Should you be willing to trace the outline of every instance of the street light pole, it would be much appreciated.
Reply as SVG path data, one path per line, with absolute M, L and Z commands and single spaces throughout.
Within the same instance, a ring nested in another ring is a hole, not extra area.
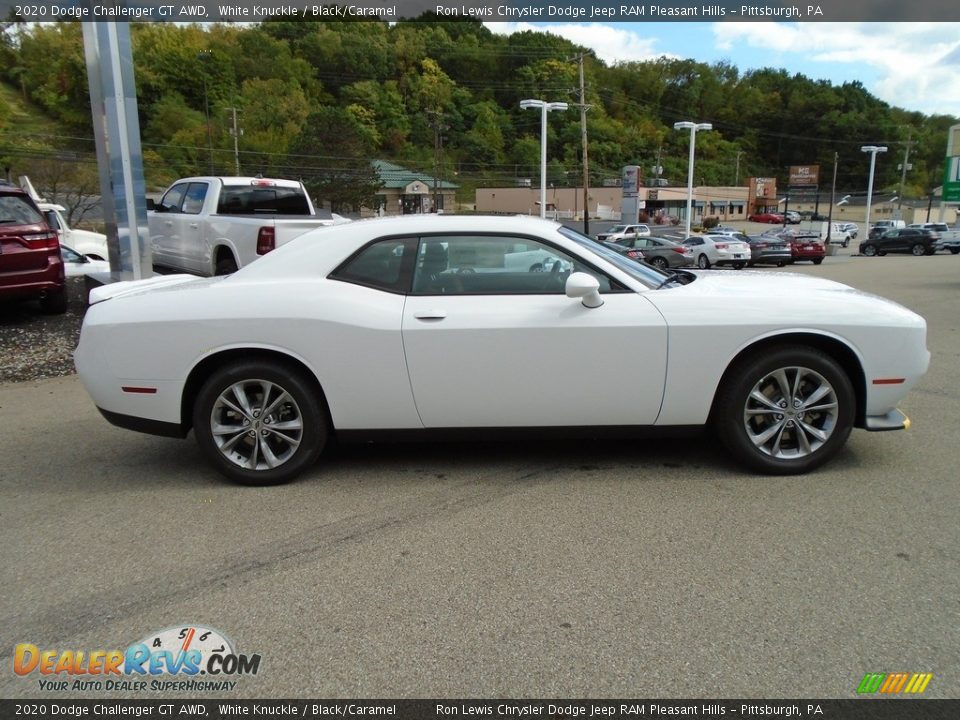
M 876 154 L 888 151 L 886 146 L 862 146 L 860 151 L 870 153 L 871 157 L 866 203 L 866 237 L 869 238 L 870 226 L 870 219 L 872 200 L 872 193 L 874 178 Z
M 682 121 L 674 124 L 674 130 L 690 129 L 690 143 L 688 165 L 688 182 L 686 212 L 686 237 L 690 237 L 691 227 L 692 201 L 693 186 L 694 164 L 695 145 L 696 133 L 699 130 L 712 130 L 712 124 L 708 123 L 694 123 L 690 121 Z
M 531 99 L 525 99 L 520 102 L 520 107 L 524 109 L 541 109 L 541 172 L 540 195 L 540 218 L 546 218 L 546 174 L 547 152 L 547 113 L 552 110 L 564 110 L 568 109 L 568 103 L 558 102 L 549 103 L 543 100 Z

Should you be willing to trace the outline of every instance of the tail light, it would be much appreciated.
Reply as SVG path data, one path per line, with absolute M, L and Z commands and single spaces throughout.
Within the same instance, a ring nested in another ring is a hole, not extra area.
M 672 248 L 672 250 L 680 254 L 685 255 L 689 253 L 689 248 L 683 247 L 674 247 L 676 248 Z
M 627 253 L 628 254 L 626 255 L 632 259 L 640 259 L 644 256 L 643 255 L 636 251 L 632 250 Z
M 30 249 L 59 249 L 59 235 L 54 231 L 44 231 L 35 233 L 24 233 L 21 235 Z
M 259 229 L 257 238 L 256 253 L 259 255 L 264 255 L 275 249 L 275 228 L 271 226 L 264 226 Z
M 728 245 L 725 243 L 716 243 L 715 245 L 716 249 L 723 250 L 727 249 Z

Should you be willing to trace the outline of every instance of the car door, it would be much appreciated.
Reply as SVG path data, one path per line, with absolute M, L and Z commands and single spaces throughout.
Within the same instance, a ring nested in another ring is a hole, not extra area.
M 412 291 L 405 304 L 402 329 L 404 350 L 415 401 L 423 425 L 428 428 L 483 427 L 617 426 L 653 424 L 660 410 L 666 369 L 667 331 L 663 317 L 643 295 L 629 291 L 567 252 L 530 238 L 501 235 L 448 234 L 421 238 Z M 603 305 L 592 309 L 565 295 L 564 282 L 570 271 L 588 271 L 600 280 Z M 504 256 L 521 248 L 547 250 L 559 259 L 548 272 L 517 272 L 505 269 Z M 629 383 L 603 368 L 607 358 L 617 358 L 644 369 L 645 383 Z
M 160 265 L 171 265 L 177 267 L 183 267 L 179 251 L 179 221 L 180 207 L 189 183 L 184 182 L 176 184 L 169 188 L 155 208 L 149 227 L 153 263 Z
M 179 215 L 175 222 L 179 225 L 179 238 L 176 244 L 177 251 L 185 268 L 193 272 L 205 275 L 213 274 L 213 263 L 208 245 L 204 233 L 205 228 L 200 219 L 209 186 L 208 182 L 190 182 L 184 194 Z

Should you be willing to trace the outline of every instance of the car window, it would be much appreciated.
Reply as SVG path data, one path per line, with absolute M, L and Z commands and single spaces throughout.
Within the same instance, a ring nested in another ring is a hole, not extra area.
M 79 263 L 83 262 L 83 259 L 81 255 L 75 251 L 65 246 L 60 245 L 60 249 L 62 258 L 64 262 Z
M 44 218 L 27 200 L 17 195 L 9 194 L 11 195 L 0 195 L 0 224 L 15 225 L 35 224 L 44 222 Z
M 301 215 L 310 215 L 310 209 L 305 193 L 298 187 L 250 186 L 224 186 L 221 190 L 216 214 L 235 215 L 243 215 L 263 213 Z
M 43 212 L 46 220 L 51 229 L 59 232 L 61 229 L 60 223 L 56 211 L 52 210 L 48 210 Z
M 600 292 L 610 292 L 611 286 L 609 278 L 587 266 L 576 258 L 556 248 L 529 238 L 497 235 L 446 235 L 421 238 L 414 272 L 413 293 L 432 295 L 437 294 L 471 295 L 478 294 L 564 294 L 565 281 L 571 272 L 587 272 L 597 278 L 600 284 Z
M 188 214 L 198 214 L 201 212 L 208 188 L 207 183 L 196 183 L 190 183 L 184 195 L 181 208 L 181 212 Z
M 188 183 L 179 183 L 170 188 L 163 197 L 157 207 L 160 212 L 179 212 L 183 197 L 188 187 Z
M 393 238 L 377 241 L 363 248 L 350 258 L 331 274 L 329 278 L 392 292 L 407 292 L 408 284 L 410 259 L 416 246 L 416 240 L 412 238 Z

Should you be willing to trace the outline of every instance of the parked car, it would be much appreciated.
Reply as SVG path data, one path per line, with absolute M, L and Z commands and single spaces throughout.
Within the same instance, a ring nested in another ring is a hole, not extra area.
M 859 226 L 855 223 L 837 223 L 841 231 L 848 233 L 851 239 L 856 239 L 858 235 L 859 230 Z
M 648 237 L 652 234 L 647 224 L 621 224 L 615 225 L 605 232 L 597 234 L 597 240 L 602 241 L 616 241 L 626 237 L 632 237 L 636 236 L 643 237 Z
M 313 466 L 328 442 L 397 437 L 430 438 L 460 429 L 475 438 L 543 431 L 595 434 L 603 426 L 647 432 L 706 425 L 741 463 L 757 471 L 785 475 L 811 471 L 838 453 L 854 427 L 885 431 L 907 427 L 907 418 L 895 407 L 929 367 L 925 320 L 904 307 L 823 278 L 779 274 L 665 273 L 627 258 L 567 227 L 535 218 L 426 215 L 376 219 L 325 229 L 303 236 L 217 283 L 182 274 L 105 285 L 93 290 L 74 359 L 81 381 L 106 419 L 122 427 L 183 438 L 192 428 L 204 456 L 223 474 L 241 484 L 272 484 L 287 481 Z M 490 266 L 492 258 L 514 251 L 518 240 L 560 256 L 572 272 L 455 273 L 426 263 L 466 245 Z M 596 344 L 612 357 L 623 357 L 644 371 L 645 383 L 624 383 L 621 374 L 597 371 Z
M 661 269 L 686 266 L 691 266 L 695 263 L 692 248 L 664 238 L 642 237 L 627 237 L 620 240 L 615 244 L 642 251 L 643 255 L 647 262 Z
M 801 217 L 799 213 L 794 211 L 786 211 L 784 214 L 785 221 L 790 224 L 799 224 L 801 221 Z
M 778 224 L 783 224 L 785 218 L 781 214 L 769 212 L 759 213 L 748 216 L 748 221 L 763 223 Z
M 631 259 L 639 262 L 645 259 L 644 253 L 641 250 L 632 248 L 632 247 L 615 242 L 609 241 L 601 241 L 601 244 L 616 252 L 620 253 Z
M 64 206 L 49 202 L 39 195 L 32 184 L 28 176 L 20 176 L 19 180 L 21 188 L 30 196 L 44 216 L 50 228 L 57 232 L 61 246 L 67 246 L 83 255 L 95 260 L 109 260 L 107 236 L 101 233 L 73 228 L 69 226 L 66 217 L 67 212 Z
M 910 252 L 913 256 L 934 255 L 940 243 L 940 235 L 933 230 L 917 228 L 890 229 L 878 237 L 872 237 L 860 244 L 859 253 L 868 257 L 885 255 L 889 252 Z
M 738 271 L 746 266 L 751 257 L 750 247 L 747 242 L 724 235 L 711 235 L 708 234 L 686 238 L 682 244 L 691 248 L 697 267 L 708 270 L 712 265 L 729 265 Z
M 810 261 L 818 265 L 822 263 L 827 252 L 818 232 L 790 229 L 777 231 L 767 231 L 760 237 L 771 238 L 777 238 L 785 242 L 789 245 L 793 262 L 804 261 Z
M 947 250 L 953 254 L 960 254 L 960 231 L 951 229 L 946 223 L 938 222 L 927 222 L 925 223 L 917 223 L 908 225 L 907 228 L 912 229 L 924 229 L 931 230 L 939 234 L 940 239 L 936 247 L 936 251 L 943 250 Z
M 67 310 L 67 297 L 64 267 L 57 233 L 51 229 L 37 206 L 25 191 L 3 181 L 0 185 L 0 300 L 24 300 L 39 299 L 42 312 L 49 314 L 61 314 Z
M 750 244 L 751 256 L 748 266 L 771 264 L 781 267 L 792 262 L 793 260 L 789 245 L 786 241 L 775 237 L 761 236 L 750 236 L 742 235 L 743 239 Z
M 290 180 L 243 177 L 192 177 L 176 181 L 163 195 L 158 203 L 147 201 L 150 239 L 154 264 L 204 276 L 229 274 L 298 236 L 314 229 L 343 222 L 328 213 L 317 214 L 302 183 Z
M 60 245 L 60 249 L 66 277 L 80 277 L 94 273 L 110 273 L 110 263 L 104 260 L 96 260 L 82 254 L 64 245 Z
M 846 248 L 852 239 L 851 231 L 844 229 L 844 224 L 834 223 L 829 226 L 829 238 L 828 235 L 828 222 L 822 222 L 820 227 L 819 236 L 821 240 L 825 239 L 832 245 L 839 245 Z

